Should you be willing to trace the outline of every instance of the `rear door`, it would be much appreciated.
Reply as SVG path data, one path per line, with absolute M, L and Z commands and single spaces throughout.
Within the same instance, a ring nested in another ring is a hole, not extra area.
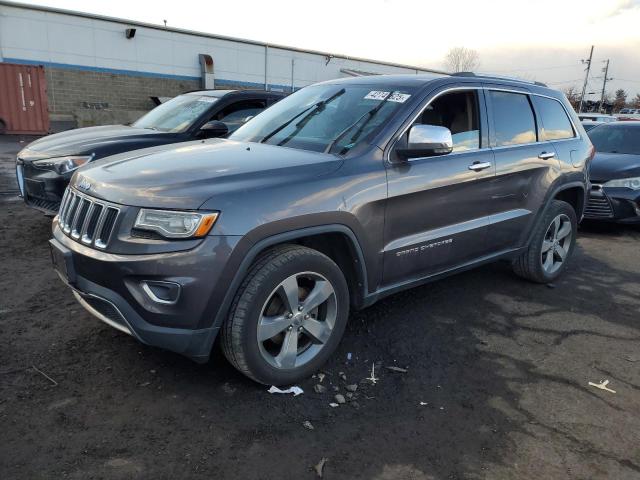
M 559 173 L 559 166 L 554 145 L 542 138 L 542 131 L 538 127 L 532 97 L 528 91 L 510 90 L 489 87 L 486 92 L 491 129 L 491 145 L 495 155 L 496 175 L 491 193 L 490 212 L 490 224 L 488 239 L 489 248 L 494 252 L 506 251 L 523 246 L 530 228 L 540 207 L 544 204 L 545 196 L 554 180 Z
M 399 160 L 392 149 L 387 169 L 388 196 L 385 220 L 383 282 L 386 286 L 406 282 L 442 272 L 471 261 L 487 254 L 488 209 L 491 185 L 495 170 L 492 150 L 488 148 L 487 121 L 483 92 L 477 87 L 449 87 L 432 96 L 421 109 L 412 125 L 419 123 L 444 126 L 452 131 L 454 142 L 454 152 L 440 156 Z M 407 134 L 408 128 L 399 138 Z

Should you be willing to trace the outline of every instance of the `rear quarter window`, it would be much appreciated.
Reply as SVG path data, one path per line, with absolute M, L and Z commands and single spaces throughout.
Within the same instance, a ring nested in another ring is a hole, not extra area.
M 571 122 L 565 110 L 559 101 L 535 95 L 532 98 L 541 121 L 542 133 L 542 140 L 557 140 L 573 138 L 576 136 Z M 596 120 L 596 118 L 589 118 L 589 120 Z

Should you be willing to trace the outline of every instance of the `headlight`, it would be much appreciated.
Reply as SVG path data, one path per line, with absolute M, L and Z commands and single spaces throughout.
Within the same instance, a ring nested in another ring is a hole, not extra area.
M 88 163 L 93 158 L 93 154 L 88 156 L 71 156 L 59 157 L 37 160 L 32 163 L 37 167 L 52 168 L 59 174 L 63 174 L 74 170 Z
M 167 238 L 181 238 L 202 237 L 208 234 L 216 220 L 219 213 L 208 213 L 186 212 L 163 210 L 140 209 L 133 228 L 154 231 Z
M 603 186 L 608 187 L 628 188 L 634 190 L 640 190 L 640 177 L 632 177 L 634 178 L 620 179 L 612 180 L 605 183 Z

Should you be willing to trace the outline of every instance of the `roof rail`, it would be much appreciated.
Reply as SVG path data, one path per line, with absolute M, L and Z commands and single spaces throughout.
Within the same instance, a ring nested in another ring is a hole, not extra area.
M 495 75 L 485 74 L 477 74 L 473 72 L 463 71 L 465 72 L 456 72 L 449 74 L 453 76 L 466 77 L 474 77 L 491 79 L 492 78 L 496 79 L 507 80 L 521 83 L 532 84 L 543 87 L 549 87 L 542 82 L 536 81 L 530 81 L 512 77 L 506 76 Z

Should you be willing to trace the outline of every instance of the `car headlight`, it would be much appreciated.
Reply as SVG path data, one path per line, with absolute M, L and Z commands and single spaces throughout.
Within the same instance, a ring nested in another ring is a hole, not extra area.
M 63 174 L 74 170 L 88 163 L 93 158 L 93 154 L 88 156 L 71 156 L 57 157 L 38 160 L 32 162 L 35 166 L 54 169 L 59 174 Z
M 640 177 L 632 177 L 634 178 L 617 179 L 606 182 L 603 186 L 608 187 L 628 188 L 634 190 L 640 190 Z
M 204 213 L 163 210 L 141 209 L 135 221 L 134 228 L 145 230 L 153 231 L 167 238 L 195 238 L 202 237 L 208 234 L 218 217 L 219 213 Z

